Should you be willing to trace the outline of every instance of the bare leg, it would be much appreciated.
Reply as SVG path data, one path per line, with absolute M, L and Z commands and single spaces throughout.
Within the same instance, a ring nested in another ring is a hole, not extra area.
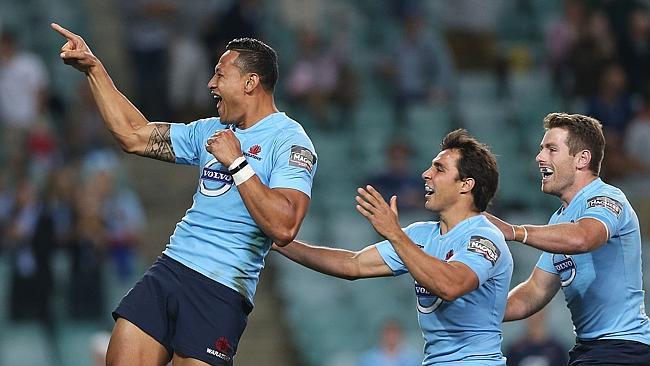
M 118 318 L 113 329 L 108 348 L 106 360 L 108 366 L 138 365 L 145 366 L 162 366 L 167 364 L 170 356 L 165 348 L 157 341 L 128 320 L 122 318 Z

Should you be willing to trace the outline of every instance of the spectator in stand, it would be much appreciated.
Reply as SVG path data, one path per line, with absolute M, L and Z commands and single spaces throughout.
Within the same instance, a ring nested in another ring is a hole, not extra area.
M 47 105 L 48 73 L 42 60 L 33 53 L 21 49 L 16 35 L 11 31 L 3 31 L 0 37 L 0 131 L 4 136 L 0 150 L 2 157 L 0 161 L 14 171 L 18 170 L 24 158 L 21 158 L 27 133 L 36 123 L 43 113 Z
M 569 54 L 573 45 L 577 42 L 580 30 L 584 28 L 587 20 L 587 9 L 584 0 L 566 0 L 564 4 L 562 16 L 549 24 L 545 31 L 545 39 L 546 63 L 550 70 L 555 88 L 564 96 L 568 96 L 569 88 L 568 71 Z
M 327 44 L 317 32 L 312 29 L 303 29 L 299 34 L 299 54 L 295 63 L 289 72 L 286 87 L 288 96 L 293 103 L 306 106 L 308 118 L 316 122 L 319 127 L 326 130 L 339 124 L 334 123 L 331 112 L 333 106 L 342 107 L 356 98 L 355 85 L 349 66 L 337 51 L 338 46 L 334 47 Z
M 545 311 L 540 311 L 526 320 L 526 332 L 519 340 L 512 344 L 506 352 L 507 366 L 547 366 L 566 365 L 568 360 L 567 353 L 568 347 L 564 347 L 559 341 L 550 336 L 547 332 L 545 320 Z
M 425 25 L 425 18 L 414 8 L 402 18 L 402 33 L 397 42 L 389 44 L 392 50 L 390 58 L 382 66 L 381 70 L 384 75 L 392 80 L 393 86 L 391 90 L 395 93 L 392 97 L 395 121 L 400 121 L 399 126 L 402 127 L 407 116 L 407 112 L 410 105 L 435 103 L 444 104 L 452 102 L 455 96 L 454 71 L 448 48 L 443 39 L 427 31 Z
M 377 189 L 383 195 L 384 199 L 388 200 L 393 196 L 397 196 L 400 201 L 400 210 L 406 212 L 416 210 L 423 210 L 422 199 L 422 182 L 418 174 L 411 168 L 412 152 L 411 146 L 405 140 L 395 139 L 386 147 L 386 164 L 385 170 L 367 179 L 368 183 Z
M 607 179 L 617 179 L 629 174 L 635 166 L 626 156 L 623 147 L 623 134 L 633 115 L 633 108 L 631 99 L 626 87 L 627 83 L 625 73 L 620 64 L 613 63 L 606 66 L 601 75 L 598 91 L 589 100 L 586 114 L 602 121 L 603 129 L 607 143 L 602 175 Z
M 638 8 L 630 13 L 628 17 L 629 21 L 626 25 L 626 36 L 619 40 L 619 52 L 621 57 L 622 63 L 629 81 L 629 89 L 631 93 L 636 94 L 642 93 L 644 88 L 650 80 L 650 49 L 650 17 L 646 9 Z
M 404 343 L 402 326 L 397 321 L 389 320 L 384 325 L 382 329 L 380 343 L 376 346 L 363 353 L 359 359 L 358 366 L 418 366 L 422 364 L 422 356 L 417 352 L 411 349 Z
M 590 15 L 586 25 L 579 33 L 577 40 L 571 49 L 569 57 L 569 67 L 570 73 L 573 83 L 571 97 L 573 98 L 584 99 L 590 97 L 594 91 L 598 89 L 598 79 L 596 76 L 601 74 L 606 67 L 616 56 L 616 41 L 614 36 L 611 31 L 607 17 L 602 12 L 595 12 Z

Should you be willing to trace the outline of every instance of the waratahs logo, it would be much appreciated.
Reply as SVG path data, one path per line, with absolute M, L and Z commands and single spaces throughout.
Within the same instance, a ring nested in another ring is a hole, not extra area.
M 443 303 L 442 299 L 432 294 L 422 286 L 415 280 L 415 291 L 417 298 L 417 307 L 419 312 L 425 314 L 429 314 L 437 310 L 439 306 Z
M 224 169 L 221 163 L 220 164 L 215 157 L 204 166 L 199 183 L 199 189 L 202 194 L 211 197 L 219 196 L 225 193 L 232 187 L 233 181 L 231 174 Z
M 572 283 L 575 278 L 577 270 L 575 262 L 570 256 L 563 254 L 554 254 L 552 258 L 554 266 L 560 276 L 561 282 L 561 286 L 564 287 L 568 286 Z

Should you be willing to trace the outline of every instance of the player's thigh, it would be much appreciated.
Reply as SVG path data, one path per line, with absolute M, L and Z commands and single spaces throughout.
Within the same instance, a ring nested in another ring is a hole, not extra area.
M 106 359 L 107 366 L 137 365 L 148 366 L 162 366 L 168 363 L 170 356 L 165 347 L 149 335 L 132 323 L 123 318 L 117 318 L 109 343 Z
M 210 366 L 210 364 L 197 359 L 183 356 L 177 353 L 174 353 L 172 360 L 172 366 Z

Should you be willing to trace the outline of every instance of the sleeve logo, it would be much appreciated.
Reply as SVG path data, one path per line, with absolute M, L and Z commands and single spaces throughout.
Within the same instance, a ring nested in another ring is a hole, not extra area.
M 468 245 L 468 250 L 479 254 L 489 261 L 490 261 L 493 267 L 500 256 L 500 251 L 493 242 L 486 238 L 479 236 L 472 236 Z
M 298 167 L 303 168 L 307 170 L 311 173 L 314 165 L 316 164 L 316 156 L 308 149 L 304 147 L 297 145 L 292 145 L 289 157 L 289 165 Z
M 597 207 L 602 207 L 607 209 L 611 211 L 618 217 L 622 211 L 623 207 L 621 203 L 609 197 L 603 196 L 599 196 L 591 198 L 587 201 L 587 209 Z

